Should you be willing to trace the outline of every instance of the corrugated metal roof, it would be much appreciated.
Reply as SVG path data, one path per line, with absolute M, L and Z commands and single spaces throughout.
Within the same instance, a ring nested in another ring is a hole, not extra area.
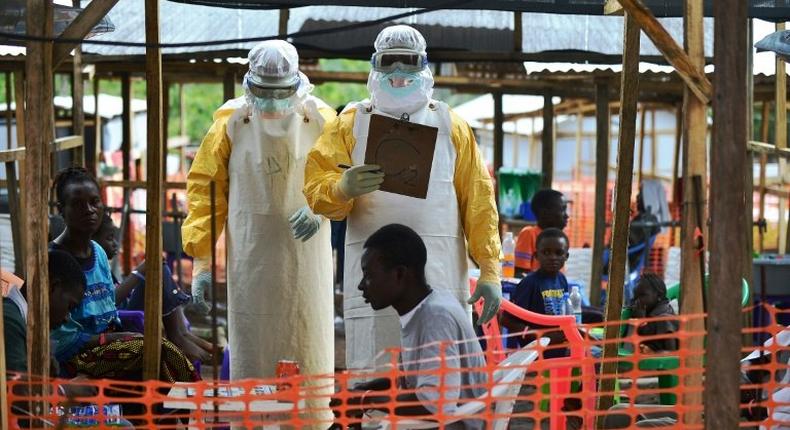
M 584 73 L 605 72 L 619 73 L 622 69 L 622 64 L 585 64 L 561 62 L 548 63 L 544 62 L 523 62 L 525 71 L 529 75 L 554 74 Z M 753 75 L 758 76 L 774 76 L 776 56 L 773 52 L 757 52 L 753 47 Z M 670 66 L 660 65 L 644 62 L 640 62 L 639 67 L 640 73 L 646 73 L 665 74 L 674 73 L 674 68 Z M 774 24 L 759 20 L 754 20 L 754 40 L 758 40 L 774 32 Z M 716 68 L 710 64 L 705 67 L 705 73 L 712 73 Z M 713 39 L 711 35 L 706 34 L 706 42 Z
M 223 39 L 236 39 L 277 35 L 279 16 L 278 11 L 260 11 L 238 10 L 191 5 L 169 2 L 160 2 L 160 39 L 162 43 L 202 42 Z M 136 42 L 145 42 L 145 0 L 121 0 L 111 9 L 108 16 L 116 25 L 115 32 L 96 36 L 93 40 Z M 86 53 L 117 56 L 144 55 L 146 49 L 139 47 L 130 47 L 108 46 L 85 44 L 82 49 Z M 163 50 L 163 54 L 235 50 L 248 50 L 254 43 L 242 44 L 233 44 L 214 46 L 207 48 L 168 48 Z
M 622 55 L 623 33 L 623 16 L 613 16 L 560 15 L 556 14 L 533 13 L 523 15 L 523 46 L 525 52 L 563 51 L 563 50 L 591 52 L 611 56 Z M 683 18 L 664 18 L 659 20 L 678 44 L 683 47 Z M 705 50 L 706 57 L 713 56 L 713 20 L 707 17 L 704 22 Z M 640 54 L 644 57 L 661 57 L 660 53 L 646 35 L 642 32 Z
M 25 55 L 26 51 L 25 47 L 18 46 L 4 45 L 0 45 L 0 56 L 21 56 Z
M 411 24 L 424 32 L 430 50 L 488 53 L 513 53 L 512 31 L 514 26 L 513 12 L 465 10 L 440 10 L 400 19 L 394 22 Z M 161 2 L 161 39 L 162 43 L 177 43 L 273 36 L 278 32 L 279 10 L 248 10 L 208 7 L 169 2 Z M 523 29 L 522 52 L 529 53 L 567 51 L 592 53 L 608 56 L 620 55 L 622 48 L 622 17 L 609 16 L 561 15 L 541 13 L 524 13 L 522 17 Z M 289 33 L 305 30 L 325 29 L 384 18 L 404 11 L 397 8 L 308 6 L 291 10 L 288 28 Z M 293 41 L 297 46 L 315 48 L 329 52 L 369 54 L 376 34 L 385 24 L 312 37 L 298 37 Z M 144 0 L 123 0 L 112 9 L 108 17 L 116 24 L 115 32 L 98 36 L 96 40 L 144 42 Z M 169 48 L 162 50 L 166 54 L 237 50 L 246 52 L 255 42 L 205 47 Z M 87 45 L 82 48 L 86 53 L 119 56 L 144 54 L 144 48 Z M 682 44 L 682 19 L 668 18 L 661 21 L 677 41 Z M 643 35 L 642 56 L 660 57 L 658 50 Z M 707 56 L 712 55 L 712 24 L 708 19 L 705 26 Z
M 622 49 L 622 17 L 609 16 L 562 15 L 539 13 L 523 13 L 523 52 L 535 55 L 540 62 L 543 53 L 550 62 L 550 53 L 584 51 L 606 57 L 588 60 L 600 63 L 604 60 L 615 62 Z M 225 39 L 273 36 L 277 33 L 279 10 L 246 10 L 200 6 L 166 1 L 161 3 L 161 40 L 165 43 L 196 42 Z M 513 13 L 496 11 L 442 10 L 409 17 L 396 21 L 414 25 L 425 33 L 430 49 L 465 52 L 512 53 Z M 398 8 L 309 6 L 291 9 L 288 30 L 292 33 L 300 30 L 326 28 L 383 18 L 404 11 Z M 322 50 L 369 54 L 376 32 L 384 25 L 327 35 L 297 38 L 294 42 L 300 49 L 310 47 Z M 95 40 L 144 42 L 144 0 L 122 0 L 110 11 L 109 18 L 117 26 L 113 33 L 96 36 Z M 256 43 L 250 42 L 207 47 L 171 48 L 163 50 L 164 54 L 222 52 L 222 58 L 230 51 L 236 51 L 234 55 L 243 55 Z M 144 55 L 144 48 L 107 46 L 84 44 L 85 53 L 109 56 Z M 755 72 L 768 75 L 773 74 L 773 53 L 755 55 Z M 678 43 L 682 45 L 682 20 L 675 18 L 660 19 Z M 641 53 L 649 61 L 660 57 L 660 53 L 643 34 Z M 711 19 L 705 19 L 705 56 L 712 56 L 713 33 Z M 772 31 L 773 25 L 763 21 L 755 20 L 755 41 Z M 24 48 L 13 46 L 0 46 L 0 56 L 16 56 L 24 54 Z M 573 65 L 573 70 L 583 71 L 586 66 Z
M 377 0 L 377 4 L 381 6 L 407 8 L 431 8 L 497 10 L 550 13 L 555 14 L 582 14 L 603 15 L 605 0 L 448 0 Z M 170 0 L 187 3 L 228 7 L 263 8 L 273 9 L 284 7 L 296 7 L 320 4 L 327 6 L 368 6 L 371 0 Z M 776 21 L 785 21 L 790 14 L 790 4 L 785 0 L 748 0 L 748 16 Z M 658 17 L 678 17 L 683 15 L 686 0 L 643 0 L 644 4 Z M 713 0 L 703 1 L 705 16 L 713 16 Z

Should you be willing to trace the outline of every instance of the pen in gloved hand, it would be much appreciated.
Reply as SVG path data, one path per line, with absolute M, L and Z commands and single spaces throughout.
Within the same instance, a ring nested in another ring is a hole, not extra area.
M 345 170 L 349 169 L 354 166 L 352 166 L 344 164 L 338 164 L 337 167 L 338 167 Z M 373 172 L 381 172 L 381 170 L 377 170 Z

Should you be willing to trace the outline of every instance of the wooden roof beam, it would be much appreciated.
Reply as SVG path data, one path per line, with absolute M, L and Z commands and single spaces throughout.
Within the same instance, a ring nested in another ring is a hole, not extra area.
M 786 148 L 778 147 L 774 145 L 762 142 L 756 141 L 748 141 L 748 150 L 752 152 L 765 153 L 770 155 L 774 155 L 785 158 L 790 159 L 790 150 Z
M 712 85 L 706 76 L 702 68 L 695 67 L 687 53 L 677 43 L 641 0 L 618 0 L 628 14 L 630 14 L 663 55 L 668 62 L 675 68 L 677 72 L 697 98 L 705 104 L 709 103 L 713 90 Z
M 64 31 L 57 39 L 83 39 L 90 31 L 114 6 L 119 0 L 93 0 L 88 5 Z M 70 54 L 70 52 L 79 44 L 70 42 L 55 42 L 53 49 L 53 60 L 52 65 L 54 71 Z

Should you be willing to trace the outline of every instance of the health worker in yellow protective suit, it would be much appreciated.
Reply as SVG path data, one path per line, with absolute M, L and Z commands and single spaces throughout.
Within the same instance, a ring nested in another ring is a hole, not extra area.
M 207 311 L 204 295 L 210 284 L 210 205 L 210 181 L 216 182 L 216 226 L 226 226 L 228 245 L 227 267 L 230 362 L 230 377 L 234 379 L 274 377 L 278 360 L 297 360 L 303 374 L 329 374 L 334 370 L 333 276 L 329 221 L 309 210 L 302 192 L 306 156 L 327 122 L 335 118 L 336 112 L 319 99 L 310 95 L 313 87 L 299 69 L 297 49 L 283 40 L 261 42 L 249 52 L 249 69 L 243 80 L 244 96 L 226 102 L 214 115 L 214 122 L 200 146 L 187 180 L 189 214 L 182 228 L 184 250 L 194 257 L 193 294 L 196 304 Z
M 347 367 L 351 369 L 364 369 L 386 360 L 380 353 L 384 348 L 400 345 L 400 329 L 398 315 L 392 310 L 374 311 L 365 302 L 357 287 L 363 278 L 360 265 L 364 241 L 375 231 L 387 224 L 397 223 L 409 226 L 421 236 L 427 248 L 426 278 L 431 287 L 451 292 L 465 305 L 484 298 L 484 310 L 480 318 L 482 322 L 490 320 L 498 310 L 501 299 L 498 222 L 492 182 L 480 154 L 471 128 L 444 103 L 432 99 L 433 77 L 427 66 L 426 44 L 422 35 L 411 26 L 395 25 L 384 29 L 377 37 L 368 84 L 370 100 L 350 104 L 326 129 L 307 158 L 304 193 L 312 210 L 333 220 L 347 218 L 344 284 L 344 307 Z M 406 113 L 411 122 L 437 127 L 438 132 L 426 200 L 378 191 L 384 175 L 379 166 L 364 164 L 371 113 L 400 119 Z M 470 254 L 480 267 L 481 275 L 475 295 L 470 299 L 467 266 L 467 241 Z M 353 166 L 344 170 L 341 165 Z

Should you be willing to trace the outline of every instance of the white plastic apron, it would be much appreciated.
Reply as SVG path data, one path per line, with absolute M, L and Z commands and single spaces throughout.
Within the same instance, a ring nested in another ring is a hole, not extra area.
M 465 239 L 462 229 L 454 183 L 456 151 L 450 137 L 451 120 L 446 104 L 433 101 L 429 106 L 410 116 L 410 121 L 439 128 L 426 200 L 380 191 L 373 192 L 356 198 L 348 220 L 345 245 L 344 300 L 344 314 L 346 326 L 346 364 L 349 369 L 366 369 L 378 364 L 388 363 L 389 358 L 382 356 L 375 360 L 379 352 L 387 348 L 400 346 L 400 327 L 397 314 L 390 308 L 375 312 L 364 300 L 358 288 L 361 278 L 361 258 L 365 240 L 379 228 L 392 223 L 399 223 L 410 227 L 420 235 L 427 248 L 426 278 L 431 288 L 448 291 L 456 296 L 462 305 L 470 309 L 465 303 L 469 296 Z M 353 133 L 356 142 L 352 155 L 353 165 L 364 164 L 369 124 L 371 113 L 386 115 L 364 103 L 357 103 Z
M 304 103 L 307 117 L 297 112 L 283 119 L 262 119 L 256 114 L 249 115 L 247 106 L 237 109 L 229 120 L 227 131 L 232 143 L 228 172 L 230 181 L 227 225 L 228 241 L 228 338 L 231 352 L 230 375 L 233 380 L 274 377 L 277 362 L 282 359 L 297 360 L 303 374 L 330 374 L 334 368 L 333 296 L 332 261 L 329 221 L 323 222 L 319 231 L 307 243 L 293 239 L 288 219 L 298 209 L 307 204 L 302 192 L 306 156 L 321 132 L 323 121 L 317 109 L 317 100 L 310 98 Z

